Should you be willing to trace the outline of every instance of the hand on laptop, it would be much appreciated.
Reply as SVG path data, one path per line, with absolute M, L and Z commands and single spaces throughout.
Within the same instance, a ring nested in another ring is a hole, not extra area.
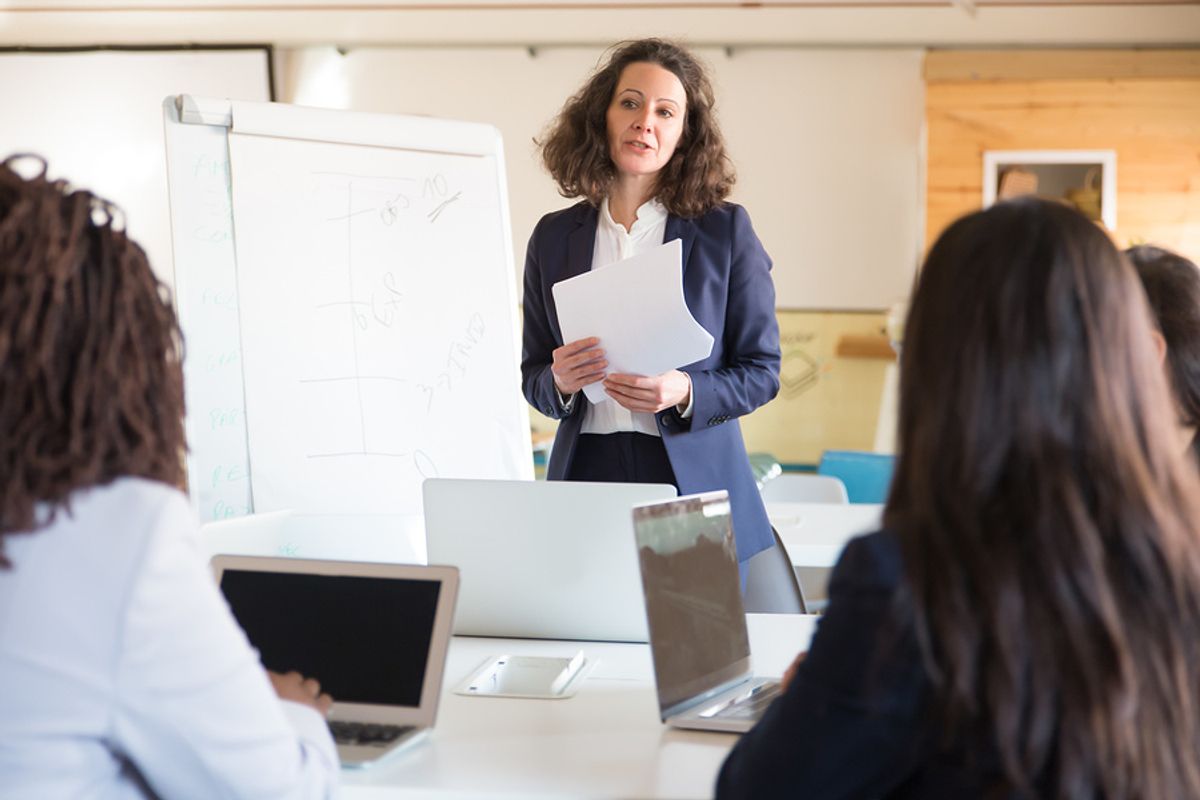
M 796 674 L 800 665 L 808 653 L 805 651 L 799 653 L 786 670 L 780 682 L 780 687 L 781 691 L 786 691 L 790 685 Z
M 319 682 L 312 678 L 307 678 L 294 671 L 282 674 L 268 670 L 266 671 L 277 694 L 281 699 L 288 700 L 311 707 L 323 716 L 327 716 L 333 700 L 329 694 L 321 693 Z

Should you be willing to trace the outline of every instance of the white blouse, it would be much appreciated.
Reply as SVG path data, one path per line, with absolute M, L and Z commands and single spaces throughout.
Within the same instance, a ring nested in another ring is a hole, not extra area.
M 628 231 L 612 218 L 607 198 L 601 203 L 591 269 L 599 269 L 635 255 L 643 253 L 664 243 L 668 213 L 664 205 L 655 198 L 638 207 L 635 221 Z M 586 407 L 581 433 L 604 434 L 618 432 L 637 432 L 660 437 L 654 413 L 632 412 L 610 400 Z M 691 402 L 682 415 L 690 416 Z
M 0 797 L 25 798 L 326 798 L 336 793 L 339 761 L 324 719 L 310 707 L 278 700 L 264 671 L 216 587 L 200 548 L 194 513 L 180 492 L 155 482 L 126 477 L 104 487 L 78 492 L 50 526 L 34 533 L 5 536 L 4 549 L 13 566 L 0 569 Z

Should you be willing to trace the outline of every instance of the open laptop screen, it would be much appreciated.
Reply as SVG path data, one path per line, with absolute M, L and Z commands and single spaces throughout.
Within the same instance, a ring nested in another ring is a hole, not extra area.
M 736 548 L 732 534 L 729 498 L 723 491 L 634 508 L 634 519 L 660 707 L 665 712 L 681 702 L 698 697 L 749 671 L 750 649 L 741 595 Z
M 551 481 L 445 479 L 427 479 L 423 485 L 425 528 L 429 563 L 456 564 L 464 575 L 454 624 L 456 634 L 588 640 L 647 641 L 646 620 L 629 508 L 674 497 L 679 493 L 672 485 Z M 562 521 L 570 519 L 569 536 Z
M 420 702 L 441 585 L 440 581 L 224 569 L 219 586 L 238 621 L 267 669 L 279 672 L 297 671 L 320 681 L 323 689 L 340 702 L 418 707 Z

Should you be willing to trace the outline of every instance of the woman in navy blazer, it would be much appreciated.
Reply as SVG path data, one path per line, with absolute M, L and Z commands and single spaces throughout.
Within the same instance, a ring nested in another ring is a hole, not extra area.
M 996 205 L 952 224 L 929 252 L 909 313 L 901 361 L 898 461 L 880 532 L 850 542 L 833 573 L 828 607 L 806 657 L 792 668 L 790 684 L 728 757 L 718 780 L 718 799 L 777 798 L 1172 800 L 1200 797 L 1200 489 L 1194 465 L 1179 446 L 1178 419 L 1154 346 L 1152 322 L 1136 276 L 1103 231 L 1075 211 L 1052 202 L 1028 199 Z
M 683 494 L 724 488 L 729 491 L 740 562 L 774 544 L 736 419 L 772 399 L 778 390 L 780 355 L 770 260 L 754 232 L 744 208 L 724 202 L 734 180 L 714 118 L 712 89 L 702 67 L 686 50 L 654 38 L 623 44 L 564 108 L 542 144 L 543 159 L 565 197 L 585 197 L 578 205 L 544 216 L 532 234 L 527 251 L 524 286 L 523 390 L 528 401 L 544 415 L 560 421 L 546 477 L 552 480 L 594 480 L 674 483 Z M 692 314 L 715 339 L 709 358 L 657 376 L 607 373 L 602 343 L 594 337 L 564 344 L 551 289 L 555 283 L 674 238 L 682 241 L 684 298 Z M 593 407 L 579 390 L 599 380 L 621 410 Z

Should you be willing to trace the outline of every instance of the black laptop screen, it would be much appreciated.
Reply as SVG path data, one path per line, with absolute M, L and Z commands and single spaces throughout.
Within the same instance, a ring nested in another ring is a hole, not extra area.
M 634 508 L 634 520 L 660 708 L 667 714 L 675 705 L 698 697 L 748 672 L 750 649 L 741 595 L 736 549 L 731 527 L 729 499 L 723 492 Z
M 236 618 L 268 670 L 284 673 L 293 670 L 319 681 L 323 689 L 339 702 L 419 706 L 441 585 L 438 581 L 235 570 L 224 570 L 220 586 Z

